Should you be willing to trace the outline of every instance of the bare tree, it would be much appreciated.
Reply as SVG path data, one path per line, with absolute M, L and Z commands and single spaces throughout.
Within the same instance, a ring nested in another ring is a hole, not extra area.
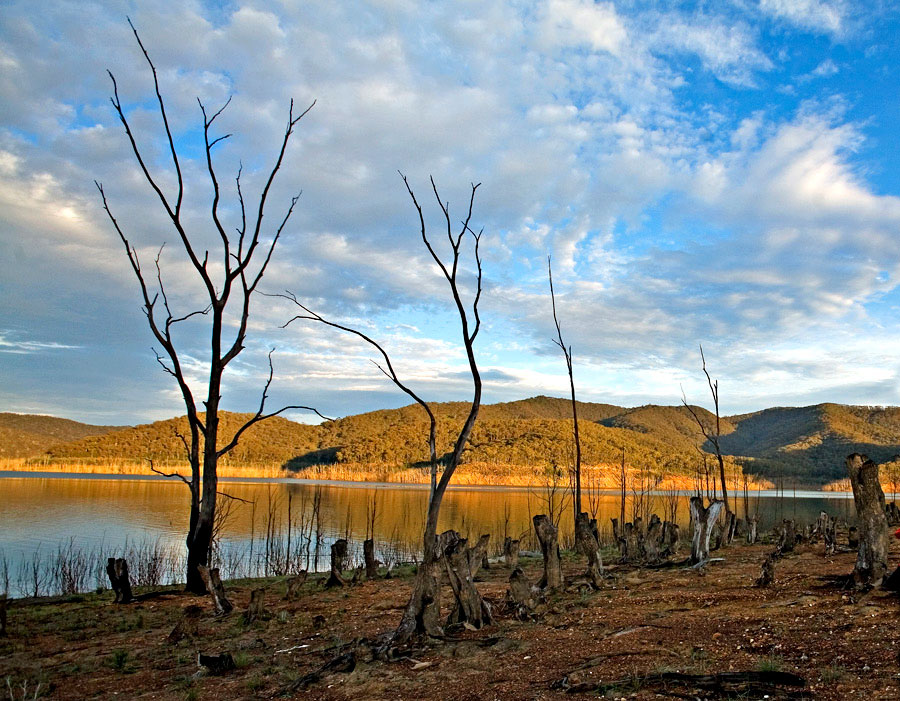
M 213 160 L 213 148 L 231 135 L 212 136 L 212 126 L 231 100 L 211 115 L 198 98 L 203 124 L 203 143 L 206 166 L 213 193 L 209 216 L 221 242 L 217 255 L 221 272 L 211 271 L 211 251 L 200 249 L 197 235 L 187 231 L 184 217 L 185 187 L 183 173 L 155 67 L 130 19 L 132 31 L 152 73 L 157 103 L 176 181 L 175 193 L 164 193 L 163 177 L 152 173 L 122 106 L 114 74 L 108 71 L 113 87 L 112 104 L 122 124 L 143 177 L 158 198 L 206 295 L 197 308 L 182 314 L 174 311 L 164 285 L 160 261 L 162 247 L 155 260 L 155 270 L 149 277 L 142 266 L 137 247 L 129 241 L 111 209 L 103 186 L 96 181 L 104 210 L 122 242 L 141 291 L 144 312 L 153 335 L 163 351 L 155 351 L 158 364 L 177 382 L 186 408 L 189 436 L 178 434 L 188 455 L 190 478 L 175 472 L 166 476 L 178 476 L 190 489 L 190 523 L 187 538 L 186 589 L 199 594 L 207 590 L 197 566 L 208 566 L 216 512 L 218 461 L 236 446 L 242 435 L 253 425 L 289 409 L 314 409 L 292 405 L 267 414 L 265 405 L 273 377 L 272 352 L 268 357 L 269 371 L 257 411 L 229 437 L 220 437 L 219 415 L 223 376 L 228 365 L 244 350 L 253 294 L 265 273 L 277 243 L 300 196 L 294 196 L 268 242 L 263 239 L 263 220 L 270 191 L 296 125 L 312 106 L 295 116 L 292 100 L 278 155 L 257 200 L 249 213 L 242 190 L 240 169 L 235 179 L 241 221 L 234 235 L 228 233 L 220 215 L 220 187 Z M 201 409 L 186 376 L 181 357 L 188 351 L 176 339 L 175 330 L 184 322 L 202 317 L 210 320 L 209 370 Z M 236 329 L 230 337 L 226 326 L 235 321 Z
M 428 441 L 431 461 L 431 489 L 424 531 L 422 560 L 418 568 L 412 593 L 399 625 L 392 637 L 391 645 L 401 645 L 416 636 L 440 636 L 444 633 L 439 621 L 441 562 L 445 558 L 448 569 L 452 568 L 451 556 L 466 544 L 454 532 L 447 532 L 438 539 L 437 524 L 443 496 L 460 462 L 476 420 L 481 403 L 482 383 L 474 352 L 474 343 L 481 327 L 479 307 L 482 291 L 482 265 L 479 249 L 481 233 L 470 228 L 476 191 L 480 184 L 472 184 L 467 214 L 455 234 L 448 206 L 441 198 L 433 178 L 431 182 L 432 191 L 442 213 L 450 248 L 450 259 L 447 263 L 436 250 L 428 235 L 423 210 L 405 176 L 401 172 L 401 177 L 418 215 L 422 241 L 449 286 L 461 325 L 462 338 L 474 387 L 474 393 L 469 412 L 460 430 L 451 453 L 444 461 L 439 481 L 435 439 L 436 418 L 429 405 L 400 380 L 386 351 L 379 343 L 360 331 L 328 320 L 303 305 L 290 293 L 284 295 L 302 309 L 303 313 L 290 320 L 288 324 L 299 319 L 312 320 L 355 335 L 374 347 L 383 358 L 384 364 L 374 363 L 396 386 L 415 400 L 428 414 L 430 425 Z M 463 243 L 472 236 L 476 279 L 474 296 L 468 305 L 463 299 L 459 277 L 460 265 L 464 252 Z M 473 587 L 467 587 L 465 602 L 454 586 L 457 601 L 457 611 L 472 609 L 483 610 L 483 605 Z M 447 558 L 441 541 L 445 541 Z
M 721 427 L 720 423 L 718 381 L 712 380 L 706 366 L 702 345 L 700 345 L 700 352 L 703 372 L 706 377 L 713 400 L 715 412 L 715 426 L 710 426 L 701 419 L 695 408 L 688 403 L 682 391 L 682 402 L 693 417 L 705 438 L 713 446 L 718 463 L 721 481 L 724 507 L 726 514 L 732 514 L 729 505 L 725 469 L 723 457 L 720 446 Z
M 570 386 L 573 422 L 573 432 L 575 452 L 574 473 L 574 493 L 573 497 L 574 519 L 576 523 L 581 510 L 581 460 L 582 456 L 578 422 L 577 407 L 573 374 L 572 348 L 564 343 L 561 331 L 561 326 L 557 315 L 552 277 L 551 259 L 548 255 L 548 275 L 551 297 L 554 323 L 557 331 L 557 338 L 554 342 L 563 352 L 566 364 Z

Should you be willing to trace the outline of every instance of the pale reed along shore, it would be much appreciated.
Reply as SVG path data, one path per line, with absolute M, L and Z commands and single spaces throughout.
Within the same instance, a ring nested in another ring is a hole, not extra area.
M 354 482 L 373 482 L 407 484 L 429 484 L 429 468 L 349 463 L 315 465 L 296 470 L 288 469 L 279 463 L 237 465 L 219 464 L 218 472 L 219 478 L 291 478 Z M 568 485 L 568 473 L 564 470 L 554 470 L 538 465 L 518 465 L 476 462 L 461 464 L 454 475 L 453 485 L 468 486 L 544 487 L 555 482 L 563 489 Z M 0 471 L 43 472 L 145 476 L 153 474 L 147 461 L 72 459 L 56 462 L 38 458 L 0 460 Z M 641 489 L 645 491 L 694 490 L 699 483 L 694 475 L 670 475 L 628 468 L 625 477 L 628 490 Z M 585 488 L 597 490 L 621 490 L 621 467 L 617 465 L 584 465 L 582 481 Z M 773 482 L 750 476 L 745 486 L 742 475 L 733 472 L 728 479 L 728 489 L 736 495 L 746 488 L 753 491 L 774 488 Z M 153 463 L 160 472 L 188 475 L 190 469 L 184 462 Z M 710 487 L 714 480 L 710 474 Z

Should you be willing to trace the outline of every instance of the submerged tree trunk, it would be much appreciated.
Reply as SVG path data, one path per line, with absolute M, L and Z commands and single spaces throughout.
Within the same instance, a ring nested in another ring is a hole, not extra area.
M 558 541 L 558 529 L 546 515 L 541 514 L 533 516 L 533 521 L 537 537 L 541 547 L 544 568 L 543 576 L 538 585 L 542 589 L 558 589 L 562 584 L 562 577 Z
M 596 524 L 594 520 L 594 528 L 591 527 L 591 520 L 586 512 L 580 512 L 575 523 L 575 539 L 576 549 L 587 558 L 586 576 L 594 587 L 598 589 L 602 586 L 603 567 L 599 541 L 596 536 Z
M 691 564 L 699 564 L 709 559 L 710 537 L 715 523 L 724 505 L 722 501 L 713 500 L 708 507 L 704 507 L 702 498 L 695 496 L 690 498 L 690 509 L 692 525 Z
M 847 457 L 846 463 L 853 491 L 859 531 L 859 543 L 856 564 L 853 574 L 857 587 L 880 586 L 886 573 L 889 538 L 884 495 L 878 477 L 878 466 L 864 455 L 854 453 Z

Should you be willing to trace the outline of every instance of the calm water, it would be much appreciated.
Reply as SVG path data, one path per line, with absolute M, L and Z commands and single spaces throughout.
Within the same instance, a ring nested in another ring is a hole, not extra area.
M 0 473 L 0 590 L 6 577 L 11 596 L 27 593 L 27 570 L 73 544 L 97 563 L 89 588 L 102 584 L 104 557 L 120 554 L 126 547 L 152 547 L 175 558 L 183 554 L 189 507 L 187 488 L 180 482 L 153 477 L 55 476 L 39 473 Z M 319 546 L 319 570 L 325 566 L 329 544 L 339 537 L 347 537 L 359 547 L 366 534 L 374 502 L 374 536 L 382 561 L 411 559 L 419 548 L 428 494 L 426 487 L 260 480 L 220 483 L 221 490 L 244 501 L 221 499 L 229 511 L 222 525 L 220 557 L 226 576 L 260 572 L 268 534 L 272 559 L 282 558 L 281 569 L 316 568 L 316 541 Z M 464 535 L 492 534 L 492 546 L 498 546 L 506 535 L 523 538 L 523 548 L 531 547 L 531 516 L 548 511 L 547 493 L 540 489 L 450 488 L 444 498 L 440 529 L 454 528 Z M 812 522 L 822 509 L 841 517 L 853 517 L 853 505 L 846 495 L 787 490 L 784 494 L 766 491 L 750 497 L 750 511 L 758 511 L 763 529 L 783 518 L 793 518 L 801 523 Z M 688 524 L 687 494 L 656 495 L 628 500 L 625 511 L 630 521 L 634 509 L 666 515 L 676 508 L 676 517 L 683 527 Z M 609 518 L 619 516 L 619 496 L 611 492 L 583 497 L 586 510 L 596 510 L 601 529 L 610 537 Z M 570 505 L 564 505 L 561 534 L 571 532 Z M 744 502 L 740 495 L 735 505 L 739 516 L 744 516 Z M 289 521 L 291 541 L 289 557 L 285 560 Z M 562 508 L 557 498 L 553 508 Z

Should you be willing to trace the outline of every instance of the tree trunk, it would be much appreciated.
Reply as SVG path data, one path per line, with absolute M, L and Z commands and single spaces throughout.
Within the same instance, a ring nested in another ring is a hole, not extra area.
M 722 501 L 713 500 L 708 507 L 704 507 L 702 498 L 695 496 L 690 498 L 690 509 L 692 525 L 691 564 L 699 564 L 709 559 L 710 537 L 712 533 L 712 527 L 717 520 L 724 505 Z
M 284 599 L 289 600 L 293 600 L 297 598 L 300 588 L 305 582 L 307 578 L 307 570 L 301 570 L 296 576 L 288 578 L 286 581 L 286 590 Z
M 440 623 L 440 571 L 442 551 L 437 537 L 433 531 L 434 522 L 430 518 L 426 524 L 425 545 L 422 561 L 418 565 L 412 593 L 398 628 L 395 632 L 393 642 L 397 644 L 406 643 L 415 636 L 443 637 L 443 630 Z
M 620 541 L 620 549 L 622 556 L 622 562 L 627 563 L 640 563 L 642 556 L 640 529 L 640 523 L 641 519 L 636 519 L 634 523 L 624 523 L 623 536 Z
M 603 569 L 600 545 L 594 531 L 591 527 L 591 521 L 587 512 L 581 512 L 575 522 L 575 542 L 577 551 L 587 558 L 587 565 L 586 576 L 590 581 L 594 588 L 598 589 L 602 586 Z
M 233 606 L 227 598 L 224 587 L 219 575 L 219 568 L 214 568 L 210 569 L 203 565 L 199 565 L 198 568 L 200 575 L 205 584 L 207 590 L 213 601 L 215 609 L 217 615 L 224 615 L 229 613 L 233 610 Z
M 725 523 L 723 529 L 723 545 L 730 545 L 733 541 L 736 529 L 736 513 L 728 511 L 726 513 Z
M 885 509 L 885 499 L 878 477 L 878 466 L 864 455 L 854 453 L 845 459 L 853 491 L 859 531 L 859 543 L 856 564 L 853 574 L 857 587 L 875 587 L 881 585 L 886 572 L 889 541 L 888 527 Z
M 611 518 L 612 531 L 613 537 L 614 542 L 618 544 L 621 540 L 621 536 L 619 532 L 619 519 L 615 518 Z
M 375 558 L 374 551 L 374 539 L 366 539 L 363 544 L 366 578 L 370 580 L 377 579 L 378 575 L 378 569 L 379 561 Z
M 468 560 L 472 579 L 474 580 L 478 573 L 479 569 L 483 566 L 486 555 L 488 545 L 490 538 L 490 534 L 482 534 L 475 546 L 468 549 L 466 553 Z
M 657 514 L 652 514 L 645 536 L 642 543 L 643 558 L 645 562 L 652 564 L 658 563 L 662 558 L 661 554 L 664 548 L 663 541 L 663 525 Z
M 747 540 L 748 544 L 755 544 L 758 539 L 758 515 L 749 516 L 747 523 Z
M 342 575 L 347 555 L 348 544 L 346 540 L 342 538 L 334 542 L 331 547 L 331 554 L 330 575 L 325 584 L 326 589 L 337 586 L 342 587 L 346 585 L 346 581 Z
M 268 617 L 264 602 L 265 588 L 257 588 L 252 590 L 248 607 L 244 614 L 243 620 L 246 626 L 258 619 L 264 619 Z
M 558 529 L 546 515 L 534 515 L 533 521 L 537 537 L 540 543 L 544 567 L 543 576 L 538 585 L 539 588 L 552 590 L 557 589 L 562 585 L 562 578 L 558 540 Z
M 824 551 L 825 555 L 831 555 L 835 553 L 837 545 L 836 538 L 836 525 L 834 519 L 831 518 L 830 515 L 823 511 L 819 517 L 819 526 L 824 542 Z
M 519 540 L 506 537 L 504 541 L 503 550 L 503 558 L 505 566 L 513 571 L 518 567 L 519 547 Z
M 467 539 L 460 538 L 457 533 L 450 531 L 442 534 L 441 539 L 445 546 L 443 557 L 450 585 L 456 599 L 456 605 L 448 620 L 448 624 L 468 624 L 478 629 L 492 622 L 491 610 L 488 604 L 484 601 L 475 587 L 471 567 L 472 562 L 471 551 L 477 549 L 467 547 Z M 475 562 L 480 562 L 480 557 Z
M 108 558 L 108 562 L 106 570 L 108 576 L 115 595 L 114 603 L 129 604 L 133 599 L 127 563 L 124 558 Z
M 790 519 L 784 519 L 782 525 L 778 530 L 779 532 L 776 550 L 780 554 L 789 552 L 793 552 L 796 543 L 797 537 L 794 520 Z

